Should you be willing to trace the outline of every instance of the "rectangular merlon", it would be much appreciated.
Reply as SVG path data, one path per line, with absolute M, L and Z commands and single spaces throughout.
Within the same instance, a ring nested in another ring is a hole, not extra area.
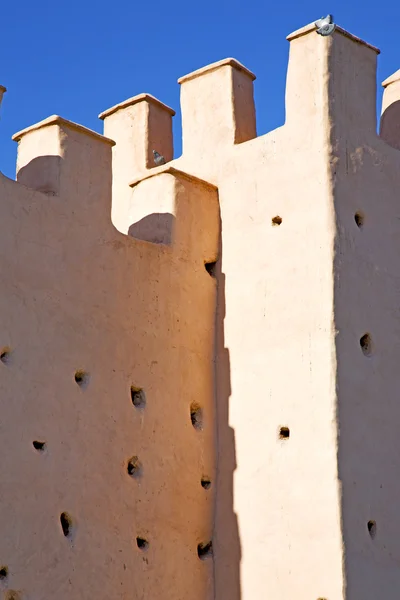
M 56 115 L 53 116 L 22 130 L 14 135 L 12 139 L 18 142 L 17 169 L 17 182 L 37 191 L 51 195 L 55 195 L 68 199 L 69 205 L 75 197 L 79 203 L 82 215 L 85 208 L 93 215 L 98 211 L 98 216 L 103 221 L 109 218 L 108 210 L 111 191 L 111 149 L 115 142 L 87 128 Z
M 197 160 L 215 163 L 214 155 L 223 147 L 231 146 L 247 141 L 256 137 L 256 126 L 253 90 L 253 82 L 256 76 L 240 63 L 232 58 L 228 58 L 197 70 L 180 78 L 177 82 L 181 84 L 181 98 L 183 149 L 183 156 L 194 156 Z
M 174 110 L 149 94 L 143 93 L 122 102 L 101 113 L 98 117 L 104 121 L 104 133 L 114 139 L 116 144 L 113 150 L 112 163 L 113 175 L 113 188 L 112 219 L 114 225 L 119 231 L 126 233 L 128 229 L 128 210 L 130 194 L 129 182 L 134 178 L 140 178 L 147 170 L 155 167 L 153 150 L 163 156 L 167 163 L 173 159 L 172 117 L 176 114 Z
M 286 123 L 304 131 L 305 136 L 310 126 L 310 121 L 323 115 L 327 116 L 326 127 L 333 121 L 344 125 L 345 131 L 350 124 L 360 130 L 369 131 L 376 130 L 376 61 L 379 50 L 337 26 L 331 35 L 325 37 L 317 34 L 317 26 L 313 23 L 289 35 L 290 47 L 286 91 Z M 357 85 L 354 85 L 355 72 L 357 75 Z
M 219 212 L 218 189 L 213 185 L 167 164 L 153 170 L 138 181 L 132 182 L 132 193 L 129 214 L 129 234 L 138 239 L 171 245 L 175 254 L 197 263 L 203 267 L 204 263 L 216 260 L 218 252 L 219 228 Z

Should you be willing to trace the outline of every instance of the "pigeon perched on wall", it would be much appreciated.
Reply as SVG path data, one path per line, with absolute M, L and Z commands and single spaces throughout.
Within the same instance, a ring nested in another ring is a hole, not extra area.
M 324 36 L 328 36 L 332 34 L 335 29 L 336 26 L 333 21 L 333 15 L 328 15 L 325 17 L 323 17 L 319 20 L 315 22 L 315 26 L 317 27 L 317 33 L 320 35 Z
M 161 155 L 155 150 L 153 150 L 154 162 L 157 167 L 166 163 L 165 158 Z

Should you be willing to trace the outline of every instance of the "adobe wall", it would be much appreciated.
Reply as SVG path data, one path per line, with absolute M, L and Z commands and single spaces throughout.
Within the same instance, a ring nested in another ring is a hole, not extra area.
M 339 494 L 336 459 L 335 384 L 335 358 L 333 346 L 333 265 L 335 228 L 328 169 L 329 160 L 328 117 L 326 110 L 328 94 L 321 81 L 327 71 L 326 42 L 314 33 L 291 41 L 286 97 L 286 124 L 272 133 L 234 145 L 235 130 L 229 140 L 222 138 L 228 126 L 214 110 L 217 70 L 182 81 L 182 123 L 200 138 L 200 152 L 186 158 L 185 131 L 182 164 L 218 185 L 222 226 L 221 268 L 224 284 L 219 295 L 218 367 L 219 463 L 215 534 L 216 596 L 219 600 L 266 598 L 278 599 L 341 598 L 343 584 Z M 253 77 L 234 66 L 221 66 L 221 70 L 231 70 L 232 87 L 224 86 L 226 104 L 237 91 L 233 124 L 234 129 L 241 111 L 252 115 L 253 98 L 249 83 Z M 201 131 L 212 132 L 221 129 L 221 144 L 211 139 L 209 153 L 202 149 L 209 143 Z M 202 100 L 209 119 L 208 127 L 197 127 Z M 232 539 L 234 517 L 225 510 L 230 501 L 237 519 L 237 539 Z M 192 115 L 190 102 L 197 103 Z
M 398 73 L 386 80 L 380 138 L 376 132 L 376 49 L 338 27 L 331 37 L 318 36 L 312 24 L 290 35 L 285 126 L 256 138 L 252 72 L 229 58 L 180 79 L 184 154 L 172 161 L 172 109 L 145 93 L 102 112 L 105 138 L 56 117 L 19 134 L 18 184 L 1 177 L 3 235 L 0 239 L 5 284 L 2 299 L 4 365 L 0 365 L 4 422 L 2 478 L 4 485 L 0 558 L 10 571 L 0 584 L 27 597 L 85 598 L 87 588 L 98 597 L 242 600 L 269 598 L 276 600 L 371 600 L 397 594 L 399 548 L 396 517 L 398 492 L 397 373 L 400 351 L 397 340 L 398 222 L 396 204 L 399 186 Z M 130 387 L 143 388 L 147 402 L 132 406 Z M 71 517 L 71 536 L 64 537 L 59 518 L 65 510 Z M 164 154 L 167 165 L 152 167 L 152 149 Z M 79 386 L 73 376 L 80 368 L 91 376 Z M 43 452 L 31 446 L 34 440 L 45 440 Z
M 111 224 L 111 141 L 59 118 L 53 118 L 16 136 L 19 142 L 18 183 L 1 176 L 0 245 L 2 281 L 0 298 L 1 332 L 0 394 L 2 406 L 0 445 L 1 457 L 0 565 L 4 570 L 0 583 L 5 598 L 110 598 L 156 598 L 162 585 L 164 599 L 212 597 L 212 560 L 199 560 L 197 547 L 212 540 L 212 489 L 202 487 L 202 480 L 214 482 L 215 460 L 212 353 L 216 281 L 204 270 L 204 259 L 216 258 L 219 226 L 218 196 L 215 187 L 169 168 L 158 177 L 168 191 L 168 202 L 174 210 L 174 232 L 169 245 L 153 244 L 120 234 Z M 196 428 L 192 425 L 191 411 L 200 399 L 203 412 Z
M 396 344 L 397 294 L 397 228 L 395 214 L 399 183 L 398 126 L 398 73 L 386 82 L 380 139 L 376 131 L 376 48 L 338 27 L 331 37 L 318 36 L 312 24 L 289 36 L 290 52 L 286 96 L 286 125 L 257 139 L 252 86 L 254 75 L 231 58 L 180 78 L 184 154 L 171 163 L 218 186 L 221 214 L 221 244 L 217 268 L 218 300 L 216 323 L 216 384 L 218 447 L 217 489 L 214 538 L 215 596 L 219 600 L 264 598 L 283 599 L 377 599 L 383 591 L 392 596 L 399 585 L 396 562 L 400 549 L 394 536 L 388 549 L 386 537 L 397 507 L 396 397 L 398 352 Z M 123 215 L 117 226 L 126 232 L 139 206 L 125 179 L 124 195 L 114 195 L 115 214 Z M 116 125 L 125 110 L 115 107 L 102 115 L 105 134 L 126 145 L 126 134 Z M 363 355 L 359 339 L 372 328 L 379 329 L 379 357 Z M 143 122 L 131 119 L 129 135 L 150 148 L 159 148 Z M 134 159 L 134 148 L 123 157 L 137 183 L 148 165 Z M 169 133 L 171 117 L 165 108 L 161 127 Z M 173 153 L 166 134 L 161 152 L 167 157 Z M 377 399 L 389 392 L 385 417 Z M 140 96 L 125 102 L 133 106 L 145 101 Z M 383 336 L 391 331 L 391 343 L 384 348 Z M 392 315 L 385 326 L 379 325 L 388 311 Z M 378 376 L 374 373 L 383 360 L 387 363 Z M 366 221 L 358 228 L 358 211 Z M 120 161 L 114 149 L 114 164 Z
M 333 275 L 335 225 L 329 176 L 328 91 L 320 82 L 327 69 L 326 42 L 314 33 L 292 41 L 287 84 L 287 117 L 285 126 L 257 139 L 252 85 L 255 76 L 234 60 L 223 61 L 180 79 L 184 155 L 171 163 L 218 186 L 221 215 L 221 243 L 218 270 L 218 304 L 216 326 L 216 385 L 218 441 L 217 491 L 214 535 L 215 597 L 219 600 L 282 599 L 341 598 L 343 581 L 339 494 L 336 457 L 334 318 Z M 137 192 L 126 189 L 126 197 L 114 197 L 119 215 L 125 210 L 127 231 Z M 119 142 L 115 121 L 121 109 L 106 117 L 104 133 Z M 133 162 L 133 152 L 124 154 L 138 180 L 145 165 Z M 290 438 L 280 439 L 280 427 L 289 427 Z M 156 144 L 148 137 L 150 149 Z
M 384 92 L 379 138 L 376 133 L 376 60 L 373 52 L 360 45 L 353 48 L 348 40 L 344 40 L 341 47 L 332 44 L 332 79 L 337 81 L 340 67 L 341 78 L 331 110 L 333 127 L 332 176 L 336 225 L 335 260 L 335 303 L 338 411 L 339 438 L 338 473 L 342 491 L 343 542 L 345 547 L 346 597 L 372 599 L 396 596 L 400 583 L 399 563 L 400 555 L 400 523 L 398 517 L 399 486 L 397 474 L 400 468 L 398 425 L 400 418 L 400 407 L 398 402 L 400 349 L 399 340 L 399 276 L 400 232 L 399 209 L 400 165 L 399 72 L 383 82 Z

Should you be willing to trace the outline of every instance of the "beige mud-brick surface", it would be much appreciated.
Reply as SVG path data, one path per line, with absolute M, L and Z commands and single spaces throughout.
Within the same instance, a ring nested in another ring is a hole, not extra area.
M 57 118 L 21 135 L 17 183 L 1 178 L 1 271 L 0 318 L 4 364 L 0 364 L 2 414 L 0 443 L 1 463 L 0 562 L 9 569 L 0 586 L 36 600 L 86 598 L 189 600 L 371 600 L 396 597 L 400 585 L 399 448 L 399 284 L 400 226 L 398 201 L 400 182 L 398 73 L 386 80 L 380 138 L 376 132 L 376 49 L 338 27 L 331 37 L 319 36 L 312 25 L 290 35 L 285 126 L 256 138 L 252 72 L 231 58 L 180 78 L 184 154 L 172 162 L 172 109 L 144 93 L 103 112 L 105 138 Z M 150 168 L 153 148 L 165 155 L 166 166 Z M 85 372 L 79 386 L 73 377 L 78 370 Z M 34 440 L 46 443 L 42 451 L 31 444 Z
M 55 118 L 41 128 L 25 133 L 20 140 L 18 177 L 28 186 L 42 186 L 44 172 L 53 189 L 46 195 L 2 177 L 1 182 L 1 349 L 6 353 L 0 366 L 1 429 L 0 442 L 1 462 L 0 563 L 9 570 L 0 587 L 18 592 L 21 598 L 135 598 L 156 597 L 162 587 L 164 599 L 212 597 L 212 558 L 198 558 L 198 545 L 212 540 L 212 510 L 215 481 L 213 358 L 215 298 L 216 283 L 204 267 L 204 260 L 216 259 L 219 225 L 217 193 L 214 187 L 176 172 L 159 176 L 173 179 L 167 204 L 174 207 L 170 246 L 153 244 L 120 234 L 111 224 L 111 142 Z M 192 426 L 191 405 L 201 406 L 201 423 Z M 204 477 L 212 483 L 209 489 L 202 487 Z

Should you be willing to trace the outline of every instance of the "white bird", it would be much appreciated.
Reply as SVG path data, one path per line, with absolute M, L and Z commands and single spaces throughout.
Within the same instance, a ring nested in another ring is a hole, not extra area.
M 155 150 L 153 150 L 154 162 L 157 167 L 166 163 L 165 158 Z
M 324 36 L 328 36 L 332 34 L 336 27 L 336 26 L 333 21 L 333 15 L 328 15 L 325 17 L 323 17 L 315 22 L 315 26 L 317 27 L 317 33 L 320 35 Z

